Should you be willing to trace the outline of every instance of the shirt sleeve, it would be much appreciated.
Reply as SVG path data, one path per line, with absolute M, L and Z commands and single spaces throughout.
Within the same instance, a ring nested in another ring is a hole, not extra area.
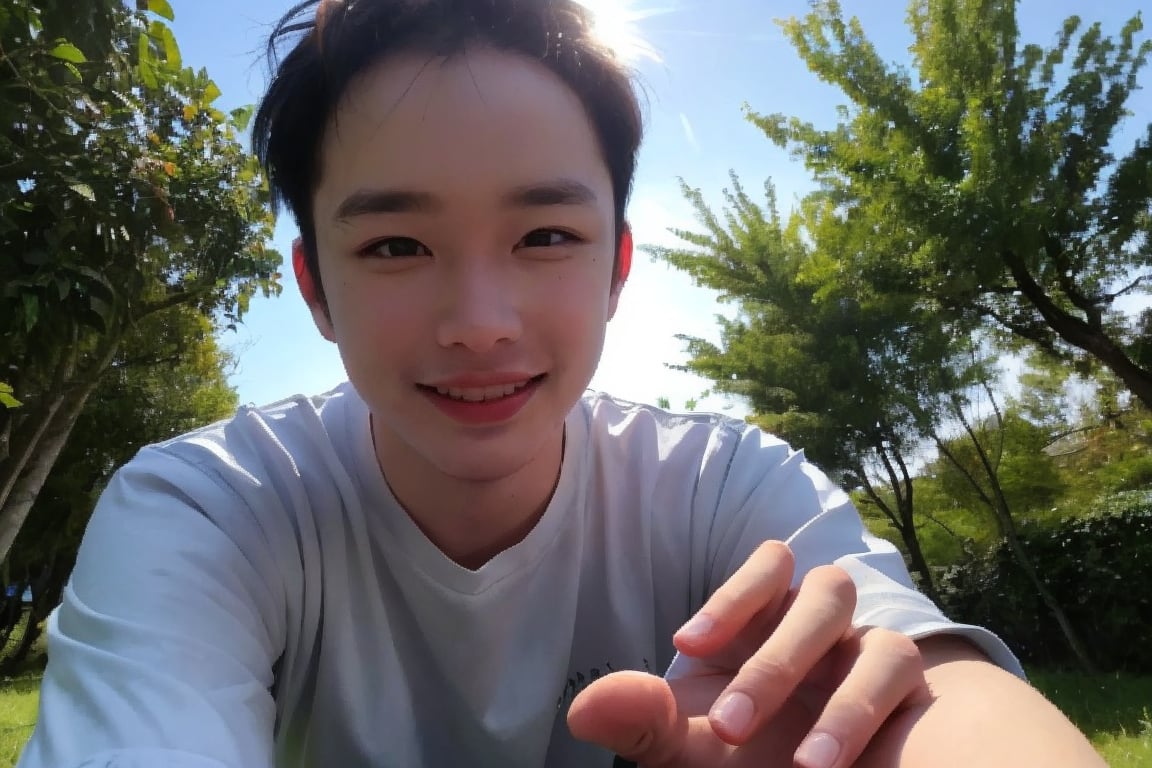
M 723 472 L 723 481 L 707 528 L 694 533 L 703 544 L 694 548 L 694 557 L 702 558 L 707 581 L 702 591 L 709 595 L 741 566 L 764 540 L 787 542 L 796 559 L 793 587 L 798 585 L 807 572 L 820 565 L 834 564 L 843 568 L 854 580 L 858 597 L 852 624 L 889 629 L 919 640 L 938 634 L 960 635 L 982 650 L 994 663 L 1017 676 L 1025 677 L 1020 663 L 1004 642 L 985 628 L 951 622 L 932 601 L 915 589 L 902 555 L 893 544 L 869 533 L 848 495 L 797 451 L 759 429 L 749 429 L 741 436 Z M 692 670 L 689 658 L 676 656 L 666 676 L 679 677 Z
M 213 519 L 251 515 L 243 501 L 194 466 L 156 449 L 146 449 L 115 476 L 98 503 L 85 534 L 71 579 L 47 625 L 49 661 L 42 684 L 38 721 L 17 768 L 76 768 L 93 765 L 127 768 L 270 768 L 273 764 L 273 664 L 282 651 L 283 622 L 273 608 L 284 600 L 276 585 Z

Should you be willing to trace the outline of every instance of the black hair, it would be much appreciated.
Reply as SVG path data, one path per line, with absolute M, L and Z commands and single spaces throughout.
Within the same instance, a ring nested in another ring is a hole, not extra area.
M 323 289 L 320 281 L 312 198 L 320 180 L 320 145 L 341 99 L 356 76 L 386 57 L 403 53 L 426 53 L 434 57 L 452 57 L 475 45 L 517 54 L 539 61 L 572 89 L 582 103 L 596 133 L 612 183 L 618 241 L 623 232 L 625 211 L 631 190 L 642 131 L 642 118 L 630 71 L 592 36 L 590 12 L 574 0 L 307 0 L 293 7 L 275 26 L 267 44 L 273 75 L 253 123 L 253 145 L 269 179 L 275 206 L 287 205 L 297 222 L 304 248 L 305 265 L 323 303 Z M 296 44 L 278 63 L 279 45 L 294 38 Z

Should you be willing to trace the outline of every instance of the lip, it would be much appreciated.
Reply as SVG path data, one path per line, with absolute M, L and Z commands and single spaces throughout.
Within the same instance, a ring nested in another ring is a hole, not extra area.
M 546 378 L 546 374 L 530 375 L 518 374 L 499 379 L 503 374 L 463 376 L 439 382 L 435 385 L 418 385 L 417 389 L 440 411 L 454 421 L 465 426 L 495 426 L 511 420 L 526 406 Z M 462 388 L 518 384 L 525 381 L 529 382 L 511 394 L 500 398 L 478 401 L 459 400 L 439 393 L 435 387 L 445 388 L 452 387 Z

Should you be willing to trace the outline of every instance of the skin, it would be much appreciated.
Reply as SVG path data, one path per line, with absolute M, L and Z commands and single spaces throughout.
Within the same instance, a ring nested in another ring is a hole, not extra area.
M 521 57 L 480 49 L 444 62 L 414 55 L 392 57 L 366 72 L 351 86 L 321 146 L 321 177 L 314 196 L 314 221 L 326 307 L 307 297 L 319 332 L 338 346 L 350 380 L 370 408 L 377 457 L 395 496 L 432 542 L 463 567 L 477 568 L 523 538 L 538 521 L 554 488 L 563 456 L 563 422 L 592 377 L 620 291 L 611 271 L 616 248 L 611 183 L 593 130 L 576 96 L 545 68 Z M 568 724 L 576 735 L 650 766 L 800 766 L 1102 765 L 1081 736 L 1033 690 L 993 667 L 961 640 L 931 640 L 918 647 L 900 634 L 851 626 L 856 590 L 845 572 L 832 566 L 812 570 L 797 590 L 791 590 L 793 558 L 785 545 L 768 541 L 673 640 L 683 653 L 706 660 L 708 672 L 668 684 L 653 675 L 611 674 L 586 689 L 571 707 Z M 498 425 L 466 426 L 444 414 L 421 386 L 467 377 L 509 374 L 544 377 L 521 410 Z
M 511 56 L 476 50 L 449 62 L 429 63 L 426 55 L 393 58 L 365 74 L 350 90 L 322 146 L 322 179 L 315 193 L 315 216 L 321 276 L 330 312 L 313 304 L 313 316 L 322 334 L 338 345 L 349 377 L 371 410 L 377 454 L 394 494 L 432 541 L 459 563 L 475 568 L 524 537 L 539 518 L 552 492 L 561 460 L 564 419 L 591 380 L 619 294 L 613 290 L 614 218 L 610 179 L 593 131 L 578 98 L 547 70 Z M 548 376 L 516 419 L 495 427 L 463 427 L 439 412 L 415 386 L 465 375 L 512 371 Z M 431 197 L 426 206 L 406 211 L 339 216 L 340 205 L 358 191 L 407 190 Z M 562 178 L 589 190 L 589 200 L 567 205 L 509 205 L 507 198 L 526 186 L 551 184 Z
M 607 676 L 589 686 L 573 703 L 567 720 L 576 736 L 597 742 L 647 768 L 849 768 L 952 768 L 1050 765 L 1065 768 L 1104 768 L 1104 762 L 1071 723 L 1036 690 L 995 666 L 963 639 L 938 635 L 914 644 L 905 637 L 879 629 L 849 627 L 856 596 L 844 571 L 830 566 L 812 570 L 797 590 L 790 590 L 793 558 L 785 545 L 768 541 L 713 595 L 697 615 L 709 617 L 710 628 L 700 634 L 681 630 L 674 640 L 682 653 L 707 659 L 712 673 L 667 683 L 659 677 L 628 672 Z M 715 706 L 737 689 L 752 696 L 756 714 L 750 727 L 739 735 L 719 721 Z M 828 745 L 831 738 L 838 744 L 832 756 L 804 744 Z

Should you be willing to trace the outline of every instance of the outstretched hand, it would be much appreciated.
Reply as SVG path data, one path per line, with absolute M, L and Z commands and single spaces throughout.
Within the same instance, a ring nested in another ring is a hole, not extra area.
M 596 743 L 645 768 L 849 768 L 893 713 L 904 707 L 924 704 L 929 698 L 919 650 L 908 637 L 884 630 L 851 626 L 856 599 L 855 585 L 844 571 L 831 565 L 810 570 L 798 589 L 791 590 L 794 562 L 790 549 L 779 541 L 763 544 L 674 637 L 675 648 L 695 661 L 689 675 L 669 681 L 639 672 L 618 672 L 597 680 L 575 699 L 567 719 L 575 737 Z

